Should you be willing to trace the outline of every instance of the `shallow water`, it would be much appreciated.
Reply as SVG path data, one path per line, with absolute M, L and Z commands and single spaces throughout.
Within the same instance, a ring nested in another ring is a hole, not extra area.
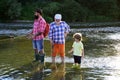
M 31 62 L 33 59 L 33 52 L 31 42 L 31 40 L 28 40 L 22 37 L 17 37 L 13 40 L 9 39 L 0 40 L 0 80 L 50 80 L 50 77 L 51 79 L 52 80 L 120 80 L 120 36 L 120 28 L 118 27 L 108 27 L 106 28 L 88 28 L 76 29 L 72 29 L 71 32 L 66 41 L 66 59 L 65 57 L 66 67 L 64 71 L 63 72 L 65 73 L 56 72 L 58 73 L 53 74 L 53 73 L 49 67 L 51 62 L 50 51 L 50 46 L 48 42 L 49 41 L 45 41 L 45 50 L 47 54 L 45 55 L 47 55 L 45 59 L 47 67 L 43 70 L 38 70 L 38 72 L 35 72 L 33 71 L 39 68 L 38 66 L 34 67 L 30 65 L 32 65 Z M 81 32 L 83 35 L 83 40 L 85 51 L 85 57 L 82 62 L 81 67 L 81 69 L 77 71 L 70 68 L 72 66 L 73 60 L 72 55 L 67 54 L 67 52 L 71 47 L 73 40 L 71 36 L 71 35 L 76 32 Z M 16 30 L 17 31 L 12 33 L 14 34 L 23 35 L 27 34 L 25 33 L 30 31 L 29 30 L 25 30 L 21 31 L 20 30 Z M 60 59 L 59 55 L 56 59 L 56 63 L 60 64 Z M 61 76 L 57 76 L 57 78 L 52 77 L 55 74 L 64 74 L 60 77 Z M 8 31 L 4 31 L 4 34 L 8 34 L 10 32 Z M 57 69 L 59 70 L 59 64 Z

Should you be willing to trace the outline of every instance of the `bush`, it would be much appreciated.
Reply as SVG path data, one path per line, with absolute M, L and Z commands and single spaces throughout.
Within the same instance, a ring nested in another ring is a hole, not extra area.
M 16 19 L 21 15 L 21 11 L 22 7 L 21 8 L 21 3 L 19 3 L 15 0 L 1 0 L 0 3 L 0 19 L 3 20 L 12 20 Z

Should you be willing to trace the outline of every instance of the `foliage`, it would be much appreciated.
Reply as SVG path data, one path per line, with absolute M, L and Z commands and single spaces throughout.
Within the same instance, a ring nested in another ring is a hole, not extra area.
M 82 7 L 76 1 L 72 0 L 70 2 L 69 0 L 65 0 L 63 3 L 61 8 L 61 11 L 66 20 L 67 19 L 69 21 L 75 22 L 80 15 L 79 14 L 80 13 L 80 7 Z M 63 11 L 62 9 L 64 9 Z M 67 3 L 68 3 L 68 4 Z M 67 5 L 66 4 L 67 4 Z
M 91 15 L 95 17 L 96 17 L 96 15 L 99 16 L 100 20 L 102 19 L 100 18 L 104 16 L 103 20 L 106 18 L 107 21 L 108 17 L 113 18 L 111 19 L 116 20 L 119 14 L 119 8 L 117 4 L 117 1 L 115 0 L 75 0 L 78 2 L 83 6 L 87 7 L 90 11 L 92 11 L 95 15 Z M 90 15 L 89 17 L 91 17 Z
M 59 3 L 55 2 L 49 2 L 51 3 L 47 3 L 46 6 L 43 7 L 44 13 L 45 13 L 45 17 L 48 21 L 49 22 L 53 20 L 53 16 L 56 12 L 57 14 L 57 10 L 58 12 L 60 8 L 61 7 Z
M 49 22 L 53 21 L 53 16 L 57 13 L 58 13 L 62 14 L 63 18 L 63 20 L 71 22 L 89 22 L 108 21 L 116 21 L 120 20 L 120 4 L 119 6 L 120 1 L 118 0 L 26 0 L 1 0 L 0 3 L 0 20 L 12 19 L 16 19 L 16 18 L 24 20 L 33 20 L 34 10 L 37 8 L 42 8 L 43 10 L 43 17 Z
M 8 20 L 8 19 L 12 20 L 17 18 L 21 15 L 21 11 L 22 7 L 21 8 L 21 3 L 19 3 L 15 0 L 1 0 L 0 3 L 0 19 L 3 20 Z

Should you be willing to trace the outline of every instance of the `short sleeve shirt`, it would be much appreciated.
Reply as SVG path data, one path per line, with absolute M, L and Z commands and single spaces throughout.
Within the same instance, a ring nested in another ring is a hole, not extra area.
M 39 32 L 44 32 L 46 26 L 46 22 L 42 17 L 40 18 L 39 19 L 34 21 L 33 28 L 33 34 L 37 34 Z M 43 34 L 40 35 L 35 37 L 33 40 L 39 40 L 44 38 Z
M 83 44 L 81 41 L 79 42 L 74 42 L 72 46 L 73 48 L 73 55 L 80 56 L 82 56 Z

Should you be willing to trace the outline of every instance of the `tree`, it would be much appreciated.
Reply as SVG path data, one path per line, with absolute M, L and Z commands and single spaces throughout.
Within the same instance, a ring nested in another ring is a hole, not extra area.
M 105 17 L 109 19 L 110 19 L 110 18 L 114 20 L 117 19 L 117 18 L 119 14 L 119 8 L 117 4 L 117 0 L 74 0 L 76 1 L 83 6 L 88 8 L 90 11 L 94 12 L 95 16 L 94 14 L 94 17 L 99 17 L 100 19 L 102 16 L 104 21 Z
M 61 6 L 60 3 L 56 2 L 50 2 L 44 6 L 43 9 L 45 16 L 46 20 L 47 18 L 49 23 L 51 21 L 53 20 L 53 16 L 57 13 L 58 13 L 59 10 Z
M 21 10 L 22 8 L 20 3 L 19 3 L 15 0 L 1 0 L 0 3 L 0 20 L 13 20 L 17 18 L 21 15 Z
M 74 22 L 78 19 L 79 13 L 80 9 L 79 11 L 80 5 L 81 4 L 79 4 L 73 0 L 69 1 L 71 0 L 65 0 L 63 1 L 65 2 L 61 3 L 61 7 L 60 11 L 63 15 L 65 17 L 63 17 L 65 20 Z

